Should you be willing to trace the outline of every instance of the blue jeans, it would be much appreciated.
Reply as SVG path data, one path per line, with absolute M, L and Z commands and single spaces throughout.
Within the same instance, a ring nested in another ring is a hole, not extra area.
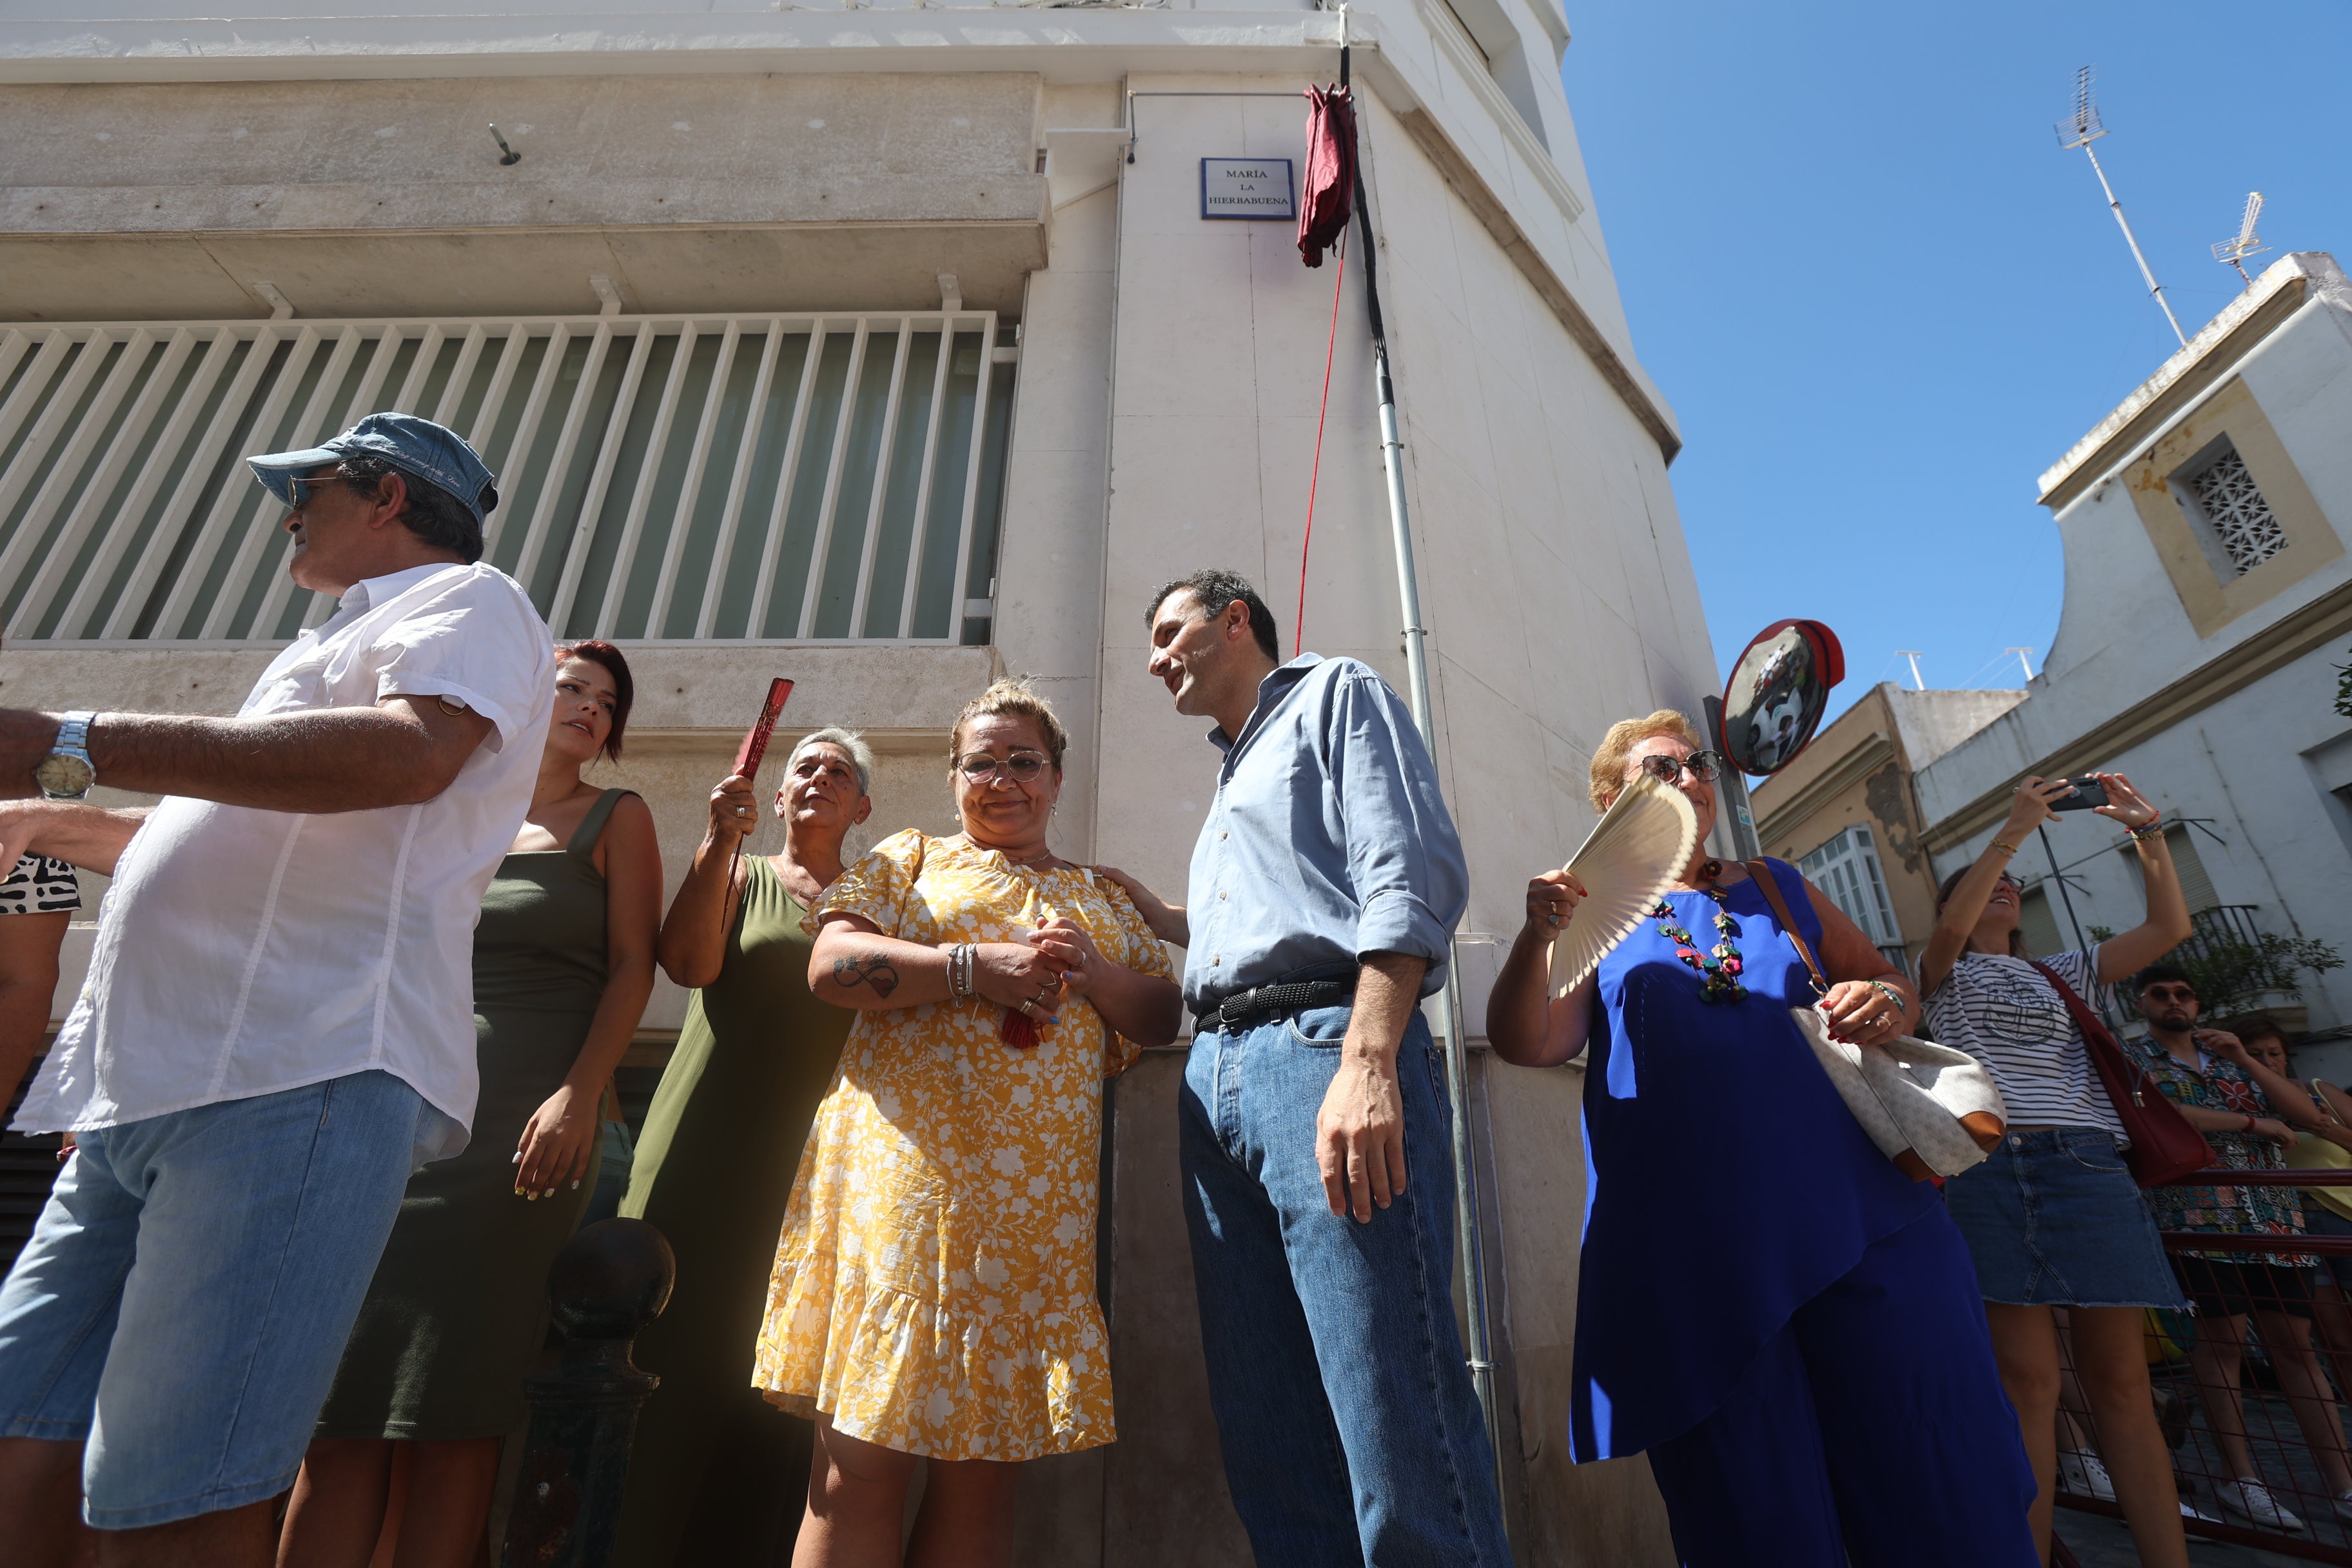
M 82 1133 L 0 1295 L 0 1436 L 87 1442 L 84 1457 L 85 1518 L 100 1530 L 147 1527 L 270 1499 L 291 1487 L 406 1186 L 423 1100 L 406 1082 L 372 1070 L 278 1093 L 206 1105 Z
M 1365 1225 L 1330 1213 L 1314 1154 L 1318 1112 L 1334 1076 L 1350 1010 L 1345 1005 L 1310 1010 L 1240 1033 L 1196 1036 L 1180 1102 L 1180 1158 L 1205 1356 L 1229 1491 L 1265 1568 L 1507 1568 L 1511 1561 L 1494 1480 L 1493 1456 L 1454 1317 L 1451 1289 L 1454 1205 L 1448 1103 L 1441 1058 L 1419 1014 L 1412 1017 L 1397 1057 L 1408 1176 L 1406 1190 Z

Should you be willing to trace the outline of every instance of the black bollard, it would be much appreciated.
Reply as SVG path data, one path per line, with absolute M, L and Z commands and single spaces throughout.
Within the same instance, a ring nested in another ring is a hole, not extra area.
M 549 1271 L 549 1289 L 553 1322 L 564 1339 L 559 1364 L 525 1381 L 531 1418 L 500 1561 L 501 1568 L 604 1568 L 612 1552 L 637 1410 L 660 1380 L 635 1366 L 630 1355 L 634 1337 L 666 1307 L 676 1274 L 673 1249 L 656 1227 L 641 1220 L 614 1217 L 583 1227 L 565 1247 Z

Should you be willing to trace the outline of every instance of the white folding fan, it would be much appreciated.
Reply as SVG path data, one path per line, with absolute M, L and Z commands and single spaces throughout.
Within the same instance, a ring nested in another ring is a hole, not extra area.
M 1695 811 L 1682 793 L 1645 773 L 1622 792 L 1567 865 L 1588 891 L 1554 944 L 1551 970 L 1555 995 L 1566 994 L 1594 972 L 1603 956 L 1635 929 L 1688 861 L 1699 837 Z

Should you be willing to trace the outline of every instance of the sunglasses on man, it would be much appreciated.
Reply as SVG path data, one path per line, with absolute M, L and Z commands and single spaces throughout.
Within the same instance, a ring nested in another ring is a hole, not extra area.
M 290 478 L 288 482 L 291 511 L 304 510 L 319 489 L 335 483 L 355 484 L 365 482 L 353 476 L 338 473 L 325 476 Z

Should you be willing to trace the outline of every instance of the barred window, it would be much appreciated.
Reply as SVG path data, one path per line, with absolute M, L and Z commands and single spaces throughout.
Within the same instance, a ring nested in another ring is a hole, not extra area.
M 1014 361 L 991 312 L 556 318 L 510 320 L 192 321 L 80 325 L 0 324 L 0 614 L 19 641 L 278 642 L 326 617 L 333 604 L 289 581 L 278 506 L 251 480 L 243 455 L 309 447 L 379 408 L 423 414 L 466 434 L 497 474 L 503 504 L 488 520 L 485 560 L 520 580 L 555 634 L 651 640 L 835 640 L 984 644 L 988 640 Z
M 2189 482 L 2187 486 L 2237 574 L 2242 575 L 2278 554 L 2287 545 L 2284 531 L 2234 447 L 2225 448 L 2218 458 Z

